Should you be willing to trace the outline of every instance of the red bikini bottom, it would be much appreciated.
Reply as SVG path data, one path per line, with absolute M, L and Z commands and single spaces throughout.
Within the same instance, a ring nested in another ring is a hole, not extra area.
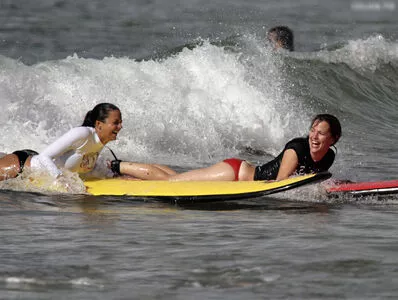
M 231 159 L 226 159 L 222 161 L 228 164 L 233 168 L 235 176 L 235 181 L 238 181 L 239 179 L 239 172 L 241 165 L 243 161 L 244 160 L 242 160 L 235 158 L 229 158 Z

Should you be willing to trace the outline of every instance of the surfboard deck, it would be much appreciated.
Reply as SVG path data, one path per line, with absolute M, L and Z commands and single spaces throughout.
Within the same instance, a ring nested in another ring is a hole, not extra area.
M 322 172 L 322 173 L 299 176 L 280 181 L 144 181 L 130 180 L 121 178 L 94 180 L 85 181 L 88 193 L 97 196 L 104 195 L 137 197 L 142 198 L 154 198 L 158 200 L 165 201 L 206 202 L 245 199 L 253 198 L 280 192 L 295 188 L 304 185 L 321 181 L 331 177 L 330 172 Z
M 378 181 L 366 182 L 348 183 L 340 184 L 327 188 L 327 192 L 330 194 L 348 194 L 357 196 L 376 195 L 398 194 L 398 180 L 389 180 L 387 181 Z

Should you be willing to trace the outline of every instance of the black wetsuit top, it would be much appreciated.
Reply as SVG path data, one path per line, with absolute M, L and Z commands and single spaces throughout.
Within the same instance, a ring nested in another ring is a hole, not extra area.
M 334 162 L 335 154 L 333 150 L 329 149 L 325 156 L 318 162 L 314 162 L 311 157 L 310 152 L 308 137 L 303 138 L 296 138 L 288 142 L 283 150 L 276 158 L 269 162 L 263 165 L 259 166 L 255 168 L 254 180 L 275 180 L 278 174 L 284 152 L 288 149 L 293 149 L 296 153 L 298 157 L 298 165 L 295 171 L 296 174 L 301 174 L 316 173 L 328 170 Z

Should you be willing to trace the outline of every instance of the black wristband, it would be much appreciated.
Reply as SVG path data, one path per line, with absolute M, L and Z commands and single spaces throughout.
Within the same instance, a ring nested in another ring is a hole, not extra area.
M 112 160 L 111 163 L 111 168 L 112 172 L 116 175 L 121 175 L 120 170 L 120 164 L 121 160 Z

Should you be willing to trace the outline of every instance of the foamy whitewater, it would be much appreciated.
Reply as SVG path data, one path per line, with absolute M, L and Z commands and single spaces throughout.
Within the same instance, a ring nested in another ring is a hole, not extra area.
M 395 102 L 396 72 L 398 45 L 379 36 L 353 41 L 339 49 L 305 53 L 275 53 L 255 36 L 242 36 L 242 46 L 231 50 L 203 41 L 192 49 L 184 48 L 178 53 L 162 59 L 140 61 L 129 58 L 105 57 L 101 59 L 82 58 L 75 54 L 64 59 L 28 65 L 2 56 L 1 105 L 7 113 L 2 120 L 3 135 L 0 146 L 3 152 L 10 152 L 28 147 L 39 151 L 69 129 L 82 123 L 85 113 L 99 102 L 110 102 L 119 106 L 123 114 L 123 128 L 116 142 L 108 144 L 124 160 L 165 163 L 182 167 L 197 167 L 212 163 L 229 156 L 245 156 L 245 148 L 269 154 L 264 157 L 256 157 L 255 162 L 267 161 L 281 150 L 288 139 L 307 134 L 311 117 L 317 113 L 328 112 L 339 116 L 343 126 L 343 137 L 338 144 L 337 175 L 346 179 L 385 179 L 394 175 L 397 156 L 393 151 L 397 134 Z M 363 174 L 363 169 L 372 163 L 377 163 L 370 173 Z M 110 157 L 110 152 L 105 150 L 104 154 Z
M 205 1 L 168 2 L 92 1 L 88 3 L 41 0 L 30 3 L 14 1 L 0 5 L 0 105 L 2 109 L 0 152 L 7 153 L 26 148 L 40 151 L 72 127 L 81 125 L 86 112 L 102 101 L 115 104 L 122 110 L 123 128 L 116 141 L 107 145 L 123 160 L 166 164 L 181 170 L 203 167 L 229 157 L 240 157 L 258 164 L 272 159 L 291 138 L 307 135 L 311 118 L 317 113 L 332 113 L 342 122 L 343 135 L 337 146 L 336 160 L 331 169 L 333 179 L 359 181 L 397 179 L 398 153 L 396 143 L 398 139 L 398 78 L 397 3 L 393 1 L 339 1 L 319 3 L 315 1 L 232 1 L 228 3 Z M 321 183 L 260 199 L 198 207 L 179 207 L 149 201 L 79 195 L 84 187 L 75 174 L 68 174 L 70 183 L 76 187 L 74 194 L 64 194 L 48 177 L 48 191 L 37 190 L 28 176 L 0 183 L 1 247 L 0 295 L 7 299 L 141 299 L 323 299 L 385 299 L 398 297 L 397 283 L 397 197 L 328 198 Z M 295 52 L 274 52 L 265 38 L 267 29 L 276 25 L 289 25 L 295 33 Z M 100 157 L 101 163 L 113 157 L 106 147 Z

